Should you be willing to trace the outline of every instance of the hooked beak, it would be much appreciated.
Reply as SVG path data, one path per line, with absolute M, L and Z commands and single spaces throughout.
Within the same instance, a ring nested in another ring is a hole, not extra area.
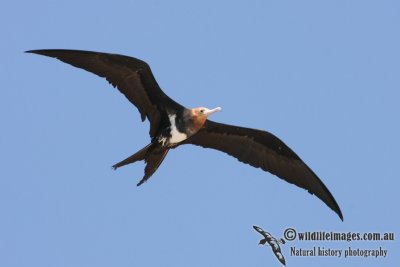
M 222 108 L 220 107 L 218 107 L 207 111 L 205 114 L 207 116 L 211 115 L 212 114 L 222 110 Z

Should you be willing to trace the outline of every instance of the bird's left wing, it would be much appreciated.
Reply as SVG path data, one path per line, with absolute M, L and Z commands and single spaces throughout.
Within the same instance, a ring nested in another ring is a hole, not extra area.
M 263 229 L 259 227 L 254 225 L 253 228 L 259 233 L 265 237 L 267 237 L 266 234 L 266 233 Z
M 203 127 L 194 135 L 183 143 L 191 144 L 222 151 L 236 158 L 242 162 L 269 172 L 288 182 L 296 185 L 309 191 L 309 193 L 314 194 L 324 202 L 329 207 L 338 214 L 343 221 L 343 217 L 339 207 L 333 196 L 322 182 L 317 176 L 290 148 L 274 135 L 268 132 L 259 130 L 223 124 L 207 120 Z
M 147 117 L 150 122 L 150 136 L 154 137 L 162 116 L 166 114 L 161 114 L 166 108 L 175 110 L 183 107 L 167 96 L 158 85 L 154 77 L 148 64 L 141 60 L 131 57 L 115 54 L 76 50 L 54 49 L 46 49 L 44 50 L 31 50 L 26 52 L 52 57 L 60 60 L 73 66 L 86 70 L 104 78 L 121 92 L 131 103 L 137 107 L 141 115 L 142 121 Z

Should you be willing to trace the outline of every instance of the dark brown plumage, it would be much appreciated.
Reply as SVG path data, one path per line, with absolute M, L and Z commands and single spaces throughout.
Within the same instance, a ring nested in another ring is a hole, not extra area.
M 183 144 L 191 144 L 203 147 L 216 149 L 235 157 L 240 161 L 269 172 L 314 194 L 339 215 L 343 221 L 343 217 L 338 205 L 330 192 L 316 175 L 294 152 L 279 139 L 269 132 L 247 128 L 223 124 L 207 120 L 208 116 L 221 109 L 217 108 L 211 110 L 203 108 L 188 109 L 174 101 L 165 94 L 158 85 L 149 67 L 145 62 L 135 58 L 120 55 L 76 50 L 33 50 L 28 52 L 53 57 L 76 67 L 81 68 L 105 78 L 124 95 L 131 103 L 137 107 L 143 121 L 147 118 L 150 123 L 150 131 L 151 143 L 138 152 L 113 166 L 115 169 L 134 162 L 144 160 L 146 164 L 144 176 L 138 185 L 148 180 L 160 165 L 170 149 Z
M 305 189 L 310 193 L 316 195 L 332 209 L 335 211 L 340 211 L 340 209 L 331 193 L 317 176 L 288 146 L 275 136 L 269 132 L 253 129 L 223 124 L 207 120 L 198 133 L 191 137 L 185 142 L 206 148 L 210 148 L 222 151 L 236 158 L 242 162 L 271 173 L 288 182 Z M 337 213 L 341 219 L 343 219 L 341 213 Z

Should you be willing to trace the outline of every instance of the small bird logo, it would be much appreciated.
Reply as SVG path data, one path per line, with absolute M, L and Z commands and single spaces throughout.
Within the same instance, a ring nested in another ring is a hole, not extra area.
M 271 246 L 273 252 L 279 261 L 284 265 L 286 265 L 285 259 L 281 251 L 279 244 L 285 244 L 285 240 L 281 238 L 279 240 L 273 237 L 270 233 L 265 231 L 261 228 L 257 226 L 253 226 L 254 229 L 264 237 L 264 238 L 259 241 L 259 245 L 265 245 L 267 242 L 269 246 Z

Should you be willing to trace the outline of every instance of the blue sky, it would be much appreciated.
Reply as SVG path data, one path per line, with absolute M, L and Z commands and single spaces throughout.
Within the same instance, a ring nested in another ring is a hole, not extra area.
M 280 238 L 285 228 L 292 227 L 301 231 L 375 232 L 399 232 L 400 221 L 398 213 L 400 110 L 400 36 L 399 1 L 256 1 L 252 3 L 225 1 L 202 1 L 196 4 L 184 1 L 15 1 L 1 3 L 0 80 L 1 84 L 0 111 L 1 130 L 0 137 L 0 266 L 280 266 L 268 247 L 257 246 L 260 237 L 251 227 L 256 224 Z M 220 152 L 187 146 L 172 151 L 150 181 L 138 188 L 136 184 L 142 176 L 144 163 L 137 163 L 112 172 L 111 166 L 149 143 L 148 122 L 141 123 L 137 110 L 120 94 L 100 78 L 52 59 L 23 53 L 26 49 L 67 48 L 118 53 L 137 57 L 149 63 L 158 82 L 166 93 L 186 106 L 223 107 L 223 111 L 213 116 L 213 120 L 267 130 L 279 136 L 318 174 L 338 201 L 344 215 L 344 223 L 316 197 L 269 174 L 240 163 Z M 400 261 L 398 240 L 388 242 L 378 241 L 336 242 L 288 242 L 281 247 L 288 266 L 392 266 Z M 289 254 L 292 246 L 304 248 L 312 247 L 373 249 L 383 247 L 389 251 L 387 258 L 294 257 Z

